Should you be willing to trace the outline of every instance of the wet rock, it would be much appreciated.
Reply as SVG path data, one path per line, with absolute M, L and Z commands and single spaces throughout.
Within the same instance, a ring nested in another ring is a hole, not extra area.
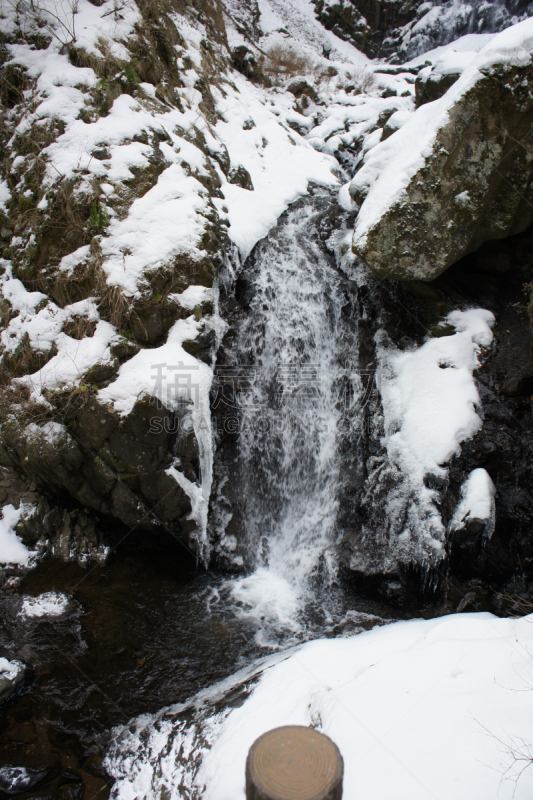
M 24 766 L 10 765 L 0 766 L 0 791 L 9 796 L 17 796 L 34 788 L 46 778 L 49 774 L 49 769 L 37 769 Z
M 9 736 L 11 741 L 24 744 L 31 744 L 37 741 L 38 735 L 35 726 L 33 722 L 23 722 L 14 726 L 9 729 Z
M 343 619 L 332 628 L 331 633 L 335 636 L 350 636 L 364 631 L 368 631 L 377 626 L 382 626 L 388 622 L 380 617 L 373 614 L 369 614 L 364 612 L 352 611 L 348 611 Z
M 83 796 L 83 787 L 79 785 L 74 785 L 70 784 L 59 787 L 57 791 L 57 796 L 58 800 L 82 800 Z

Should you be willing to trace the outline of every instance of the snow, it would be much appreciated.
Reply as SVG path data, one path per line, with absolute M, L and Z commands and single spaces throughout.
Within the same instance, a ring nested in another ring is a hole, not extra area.
M 174 293 L 169 295 L 169 300 L 177 302 L 184 308 L 190 310 L 194 310 L 195 307 L 199 306 L 208 301 L 213 300 L 213 290 L 202 286 L 191 285 L 187 289 L 180 293 Z
M 69 602 L 68 596 L 62 593 L 54 592 L 47 592 L 35 597 L 29 596 L 24 596 L 21 610 L 18 614 L 28 618 L 48 616 L 60 616 L 64 614 L 68 608 Z
M 491 528 L 488 535 L 492 534 L 495 511 L 495 487 L 487 471 L 482 468 L 477 468 L 471 472 L 461 488 L 461 498 L 450 524 L 450 531 L 462 530 L 469 521 L 477 520 L 488 522 Z
M 315 7 L 312 0 L 259 0 L 258 5 L 260 12 L 259 26 L 265 34 L 275 34 L 280 28 L 288 32 L 294 41 L 311 49 L 318 55 L 322 55 L 322 46 L 328 42 L 331 46 L 331 59 L 361 64 L 368 63 L 368 58 L 355 48 L 352 44 L 341 39 L 332 32 L 325 29 L 316 18 Z M 260 44 L 264 47 L 265 39 Z
M 23 663 L 19 661 L 9 661 L 8 659 L 1 657 L 0 660 L 0 679 L 11 681 L 13 681 L 25 668 Z
M 8 279 L 3 282 L 2 289 L 2 293 L 5 299 L 9 301 L 14 311 L 31 313 L 40 302 L 47 299 L 46 295 L 40 292 L 28 292 L 20 280 L 16 279 Z
M 235 82 L 239 90 L 239 96 L 229 89 L 225 99 L 217 93 L 217 106 L 223 118 L 215 128 L 219 139 L 227 148 L 233 167 L 244 166 L 250 174 L 254 190 L 250 191 L 230 183 L 221 175 L 225 202 L 219 205 L 228 208 L 229 236 L 239 249 L 243 259 L 247 257 L 254 245 L 265 236 L 289 204 L 301 196 L 307 194 L 309 182 L 332 187 L 338 184 L 338 178 L 331 172 L 339 166 L 333 157 L 318 152 L 298 134 L 283 127 L 278 117 L 283 111 L 283 100 L 270 106 L 246 80 L 236 76 Z M 243 123 L 253 121 L 252 129 L 243 129 Z
M 25 508 L 23 504 L 17 509 L 11 504 L 3 506 L 2 513 L 2 518 L 0 521 L 0 564 L 12 564 L 27 565 L 32 554 L 28 549 L 20 540 L 14 530 L 15 527 L 20 520 L 24 512 Z
M 469 65 L 442 98 L 419 107 L 399 130 L 383 142 L 369 151 L 361 168 L 352 179 L 352 190 L 366 195 L 357 218 L 354 233 L 354 246 L 362 248 L 371 229 L 393 204 L 406 197 L 406 189 L 412 177 L 431 154 L 438 130 L 447 123 L 449 109 L 489 71 L 500 64 L 523 65 L 530 63 L 533 49 L 533 19 L 528 19 L 494 36 L 471 61 Z
M 114 742 L 105 764 L 117 781 L 111 793 L 114 800 L 153 799 L 163 794 L 188 798 L 198 793 L 207 800 L 244 800 L 245 759 L 252 742 L 264 732 L 282 725 L 312 725 L 331 737 L 343 755 L 345 769 L 343 797 L 361 800 L 393 797 L 397 800 L 483 800 L 490 798 L 529 800 L 533 790 L 531 766 L 515 781 L 520 765 L 514 763 L 511 749 L 533 740 L 533 693 L 530 688 L 530 654 L 533 643 L 533 617 L 503 620 L 488 613 L 452 615 L 436 619 L 399 622 L 346 638 L 317 640 L 272 658 L 256 668 L 256 680 L 245 671 L 186 704 L 165 709 L 155 716 L 146 715 L 115 731 Z M 225 693 L 234 700 L 224 704 Z
M 426 52 L 408 62 L 404 65 L 406 68 L 423 65 L 429 62 L 436 65 L 441 61 L 445 61 L 449 56 L 452 60 L 464 55 L 472 60 L 473 56 L 485 47 L 497 34 L 493 33 L 475 34 L 471 33 L 463 36 L 455 40 L 451 43 L 443 45 Z
M 5 181 L 0 182 L 0 209 L 7 210 L 7 204 L 11 198 L 11 194 L 8 186 L 7 181 L 3 180 Z
M 90 254 L 90 245 L 86 245 L 79 248 L 75 251 L 64 257 L 62 259 L 59 265 L 59 270 L 69 274 L 71 274 L 77 265 L 87 260 Z
M 472 373 L 478 367 L 479 346 L 488 346 L 492 340 L 491 327 L 495 321 L 492 313 L 483 309 L 470 309 L 466 311 L 455 311 L 448 315 L 446 322 L 457 330 L 454 335 L 431 338 L 414 351 L 385 353 L 380 385 L 385 416 L 387 443 L 391 451 L 402 452 L 409 465 L 409 471 L 439 474 L 441 465 L 459 452 L 461 442 L 474 435 L 482 425 L 476 410 L 480 403 L 479 396 Z
M 177 252 L 188 253 L 196 251 L 198 241 L 205 229 L 205 219 L 198 213 L 205 208 L 204 196 L 205 190 L 196 178 L 186 176 L 178 165 L 173 165 L 161 175 L 155 187 L 133 203 L 125 220 L 111 221 L 110 236 L 103 243 L 102 250 L 107 259 L 104 264 L 109 283 L 120 286 L 129 294 L 135 294 L 139 280 L 147 269 L 156 269 L 165 265 Z
M 384 440 L 389 461 L 404 476 L 403 498 L 412 493 L 416 496 L 417 530 L 411 530 L 408 524 L 400 534 L 408 543 L 412 535 L 422 531 L 425 545 L 444 557 L 443 545 L 446 533 L 436 502 L 438 498 L 435 491 L 427 487 L 426 478 L 446 479 L 447 473 L 445 464 L 460 451 L 460 444 L 480 430 L 482 422 L 478 412 L 481 400 L 472 374 L 478 366 L 481 348 L 490 345 L 492 338 L 491 327 L 494 323 L 494 315 L 489 311 L 478 308 L 451 312 L 444 322 L 457 331 L 452 335 L 431 338 L 414 350 L 402 352 L 388 347 L 381 347 L 378 379 L 383 408 L 385 433 Z M 398 515 L 397 504 L 405 502 L 391 494 L 387 500 L 390 516 Z

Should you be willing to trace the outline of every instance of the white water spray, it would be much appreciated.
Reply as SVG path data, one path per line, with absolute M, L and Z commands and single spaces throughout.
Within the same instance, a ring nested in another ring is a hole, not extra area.
M 326 586 L 335 580 L 338 502 L 338 488 L 340 480 L 339 430 L 348 394 L 352 414 L 359 379 L 342 362 L 347 340 L 341 322 L 343 280 L 315 232 L 321 201 L 291 210 L 288 216 L 256 253 L 251 289 L 252 297 L 248 318 L 241 326 L 231 354 L 237 369 L 247 368 L 247 385 L 239 397 L 240 415 L 239 452 L 245 525 L 249 559 L 256 567 L 253 573 L 230 583 L 231 595 L 243 615 L 254 617 L 269 626 L 298 631 L 298 617 L 311 598 L 314 578 Z

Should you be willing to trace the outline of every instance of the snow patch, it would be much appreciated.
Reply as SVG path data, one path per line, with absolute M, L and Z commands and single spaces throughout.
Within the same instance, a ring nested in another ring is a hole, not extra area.
M 414 498 L 415 523 L 406 522 L 405 529 L 399 532 L 399 541 L 408 546 L 413 534 L 422 535 L 423 545 L 444 557 L 443 545 L 446 532 L 436 503 L 438 496 L 434 488 L 429 488 L 427 482 L 443 481 L 447 475 L 445 464 L 460 451 L 460 444 L 480 430 L 482 424 L 478 411 L 481 400 L 472 374 L 479 365 L 480 348 L 489 346 L 493 338 L 491 328 L 495 320 L 491 312 L 480 308 L 450 312 L 444 323 L 455 328 L 455 334 L 430 339 L 414 350 L 402 352 L 385 347 L 380 350 L 379 386 L 383 407 L 385 435 L 383 441 L 386 447 L 389 463 L 403 475 L 404 485 L 399 495 L 391 493 L 387 499 L 389 518 L 401 518 L 408 497 Z
M 24 596 L 21 610 L 18 614 L 28 618 L 48 616 L 61 616 L 67 611 L 69 604 L 69 600 L 68 596 L 62 593 L 52 592 L 47 592 L 35 597 L 29 596 Z
M 431 338 L 418 348 L 408 352 L 383 352 L 382 357 L 381 390 L 385 419 L 387 447 L 404 461 L 406 472 L 419 475 L 441 473 L 443 464 L 460 451 L 461 442 L 473 436 L 482 426 L 476 410 L 480 403 L 479 395 L 473 378 L 473 372 L 479 364 L 478 357 L 480 347 L 489 345 L 492 340 L 491 327 L 495 321 L 493 313 L 483 309 L 471 309 L 467 311 L 455 311 L 448 315 L 446 322 L 457 330 L 454 335 Z
M 22 504 L 17 510 L 11 503 L 3 507 L 2 512 L 2 518 L 0 521 L 0 563 L 5 564 L 17 564 L 25 566 L 29 563 L 32 554 L 17 536 L 14 529 L 20 520 L 27 507 Z

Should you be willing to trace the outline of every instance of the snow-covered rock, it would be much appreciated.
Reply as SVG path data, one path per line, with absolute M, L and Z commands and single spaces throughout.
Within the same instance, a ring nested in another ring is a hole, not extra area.
M 471 472 L 461 488 L 461 498 L 450 524 L 450 530 L 455 533 L 462 530 L 474 535 L 483 532 L 485 538 L 489 537 L 494 530 L 495 518 L 495 487 L 487 471 L 482 468 L 477 468 Z
M 533 107 L 533 20 L 529 19 L 497 35 L 485 46 L 442 98 L 420 107 L 400 129 L 369 152 L 351 184 L 351 196 L 360 207 L 353 238 L 353 249 L 379 277 L 431 280 L 463 256 L 488 240 L 506 237 L 523 231 L 533 219 L 532 186 L 533 154 L 527 142 L 532 133 Z

